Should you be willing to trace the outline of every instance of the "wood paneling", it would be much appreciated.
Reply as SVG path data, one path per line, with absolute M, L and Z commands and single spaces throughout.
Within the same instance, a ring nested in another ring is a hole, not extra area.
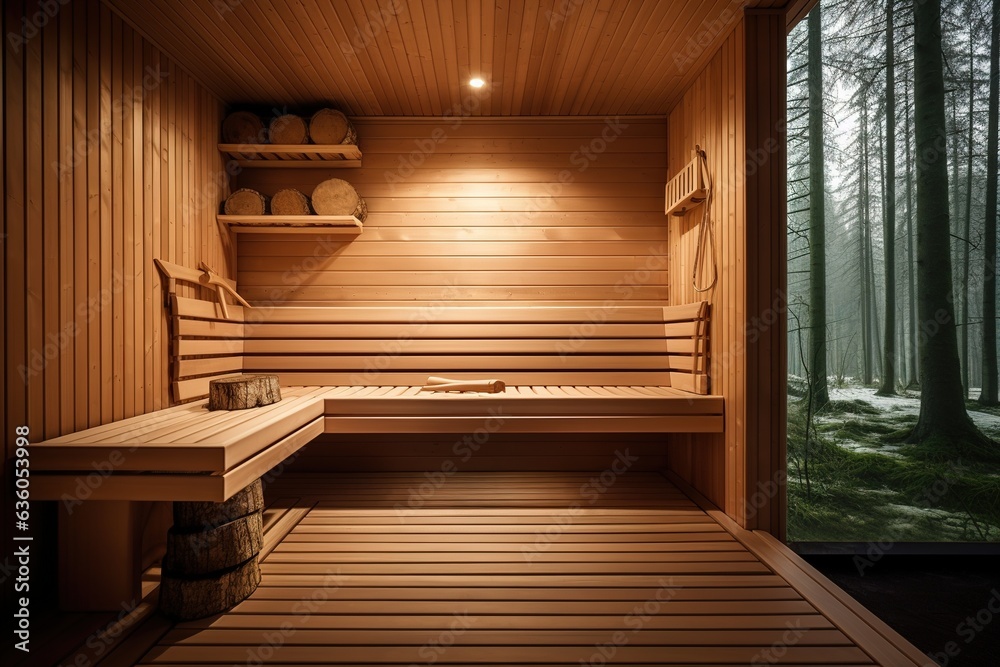
M 282 187 L 297 187 L 308 194 L 319 181 L 335 176 L 351 181 L 368 203 L 370 212 L 361 235 L 354 238 L 254 235 L 239 239 L 239 291 L 251 302 L 296 305 L 307 303 L 366 305 L 519 305 L 542 304 L 593 305 L 663 304 L 667 297 L 666 229 L 662 212 L 665 175 L 665 131 L 661 119 L 621 119 L 597 120 L 502 120 L 405 121 L 357 119 L 364 156 L 361 170 L 252 169 L 238 175 L 238 185 L 271 194 Z
M 4 397 L 5 433 L 26 422 L 35 441 L 151 410 L 167 404 L 167 337 L 160 278 L 152 264 L 153 256 L 188 263 L 203 259 L 223 273 L 233 270 L 233 256 L 223 246 L 214 217 L 216 203 L 222 195 L 224 163 L 214 148 L 223 105 L 187 74 L 165 59 L 106 6 L 94 0 L 64 6 L 36 32 L 25 32 L 26 41 L 4 40 L 4 148 L 5 354 Z M 21 35 L 23 15 L 34 26 L 36 3 L 5 2 L 5 35 Z
M 715 188 L 710 217 L 715 230 L 718 283 L 707 293 L 695 293 L 690 276 L 703 207 L 670 221 L 670 299 L 673 304 L 703 298 L 712 302 L 711 341 L 712 392 L 726 397 L 726 432 L 722 435 L 671 436 L 670 467 L 746 527 L 763 529 L 782 536 L 784 521 L 784 469 L 785 387 L 784 206 L 785 163 L 784 144 L 784 17 L 775 13 L 748 13 L 668 117 L 669 170 L 672 175 L 687 162 L 696 143 L 706 150 Z M 699 281 L 707 285 L 708 272 Z
M 332 101 L 352 115 L 389 116 L 439 115 L 456 108 L 460 115 L 589 115 L 662 113 L 672 107 L 739 18 L 742 6 L 782 6 L 785 0 L 666 2 L 655 0 L 558 0 L 487 3 L 476 0 L 350 0 L 339 2 L 272 0 L 172 0 L 108 0 L 112 6 L 224 99 L 280 106 Z M 482 76 L 489 84 L 478 92 L 466 85 L 472 76 Z
M 168 60 L 98 0 L 46 4 L 16 0 L 3 3 L 3 142 L 2 249 L 4 265 L 0 302 L 5 324 L 0 329 L 3 375 L 0 391 L 5 438 L 4 475 L 7 479 L 16 426 L 28 425 L 32 442 L 168 406 L 167 330 L 160 279 L 152 264 L 152 257 L 204 259 L 223 272 L 233 272 L 234 253 L 223 246 L 213 214 L 226 182 L 213 177 L 225 168 L 214 145 L 223 108 L 221 102 Z M 65 538 L 70 530 L 86 543 L 94 543 L 103 527 L 114 528 L 118 544 L 139 547 L 147 510 L 133 506 L 121 508 L 132 520 L 116 521 L 105 516 L 91 524 L 83 512 L 60 524 Z M 32 504 L 32 533 L 42 554 L 35 563 L 42 582 L 54 582 L 56 548 L 50 544 L 53 511 Z M 109 579 L 106 597 L 86 603 L 117 608 L 125 599 Z M 46 583 L 40 583 L 32 601 L 44 599 Z M 134 550 L 117 551 L 113 558 L 131 558 Z M 184 187 L 189 196 L 185 202 L 174 199 Z M 102 573 L 118 567 L 109 557 Z

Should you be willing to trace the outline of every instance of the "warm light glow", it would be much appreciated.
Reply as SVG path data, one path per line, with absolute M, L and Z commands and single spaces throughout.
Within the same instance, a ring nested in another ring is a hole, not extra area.
M 482 79 L 477 77 L 473 78 L 469 81 L 469 85 L 475 88 L 481 88 L 485 85 L 485 81 Z

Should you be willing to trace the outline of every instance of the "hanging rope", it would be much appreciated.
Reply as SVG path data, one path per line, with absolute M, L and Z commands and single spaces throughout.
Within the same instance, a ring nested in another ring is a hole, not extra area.
M 700 166 L 707 189 L 707 196 L 703 203 L 704 207 L 702 218 L 699 229 L 692 274 L 692 284 L 696 292 L 705 292 L 712 289 L 716 283 L 718 274 L 715 247 L 714 231 L 710 219 L 710 209 L 714 193 L 714 189 L 705 151 L 696 145 L 696 152 L 699 158 Z M 706 287 L 698 287 L 698 276 L 703 267 L 706 251 L 706 244 L 712 261 L 711 281 Z

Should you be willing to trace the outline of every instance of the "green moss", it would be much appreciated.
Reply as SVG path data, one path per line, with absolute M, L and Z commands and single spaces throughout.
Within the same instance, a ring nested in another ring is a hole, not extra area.
M 917 446 L 900 442 L 902 435 L 908 435 L 916 419 L 912 415 L 876 414 L 865 418 L 830 422 L 828 414 L 817 427 L 807 452 L 805 444 L 805 412 L 798 405 L 789 407 L 788 437 L 789 469 L 788 535 L 791 540 L 860 541 L 890 539 L 896 541 L 984 540 L 1000 542 L 1000 464 L 989 453 L 974 449 L 956 454 L 943 443 L 932 440 Z M 811 494 L 807 494 L 805 480 L 796 478 L 805 458 L 809 458 Z M 844 446 L 845 442 L 877 451 L 855 451 Z M 877 450 L 893 451 L 892 457 Z M 900 431 L 900 425 L 910 426 Z

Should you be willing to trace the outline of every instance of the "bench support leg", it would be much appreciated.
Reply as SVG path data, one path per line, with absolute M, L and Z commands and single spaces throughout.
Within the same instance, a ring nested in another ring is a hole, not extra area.
M 60 507 L 59 526 L 59 601 L 61 609 L 68 611 L 120 611 L 124 606 L 133 607 L 141 598 L 141 549 L 135 503 L 127 501 L 97 501 L 89 500 L 70 508 Z

